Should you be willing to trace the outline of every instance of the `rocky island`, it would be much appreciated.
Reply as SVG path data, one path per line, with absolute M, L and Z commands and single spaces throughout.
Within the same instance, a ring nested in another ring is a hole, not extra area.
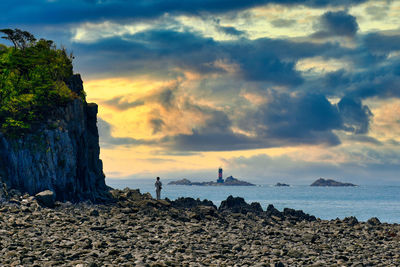
M 321 186 L 338 187 L 353 187 L 357 185 L 350 183 L 344 183 L 336 181 L 331 179 L 327 179 L 319 178 L 319 179 L 312 183 L 310 186 Z
M 225 182 L 216 182 L 212 181 L 206 182 L 191 182 L 191 181 L 187 179 L 183 179 L 169 182 L 168 185 L 177 185 L 196 186 L 254 186 L 256 185 L 245 181 L 239 180 L 231 176 L 229 176 L 223 181 Z
M 284 183 L 277 182 L 279 183 L 275 184 L 276 187 L 288 187 L 291 185 Z

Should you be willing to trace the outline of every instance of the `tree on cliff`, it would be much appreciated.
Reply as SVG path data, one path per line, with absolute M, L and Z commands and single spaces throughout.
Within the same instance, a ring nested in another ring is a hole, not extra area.
M 4 29 L 0 31 L 6 35 L 2 38 L 9 40 L 13 43 L 13 47 L 8 47 L 0 44 L 0 131 L 9 134 L 18 135 L 24 132 L 31 130 L 32 125 L 43 122 L 56 107 L 65 105 L 79 96 L 68 88 L 66 82 L 73 74 L 72 55 L 68 55 L 65 49 L 58 49 L 51 40 L 40 39 L 39 41 L 30 33 L 17 29 L 13 30 L 9 29 Z
M 7 35 L 2 37 L 3 39 L 10 40 L 13 44 L 15 49 L 19 48 L 20 49 L 25 49 L 27 46 L 35 43 L 36 39 L 32 34 L 26 31 L 23 31 L 19 29 L 11 30 L 13 29 L 1 29 L 0 32 L 5 34 Z

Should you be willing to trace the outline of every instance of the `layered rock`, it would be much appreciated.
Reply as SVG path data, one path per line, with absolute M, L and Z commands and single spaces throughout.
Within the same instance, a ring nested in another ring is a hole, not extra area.
M 98 107 L 93 103 L 88 104 L 85 100 L 78 98 L 65 106 L 53 111 L 47 122 L 33 132 L 16 139 L 0 134 L 0 176 L 9 189 L 14 189 L 34 195 L 42 191 L 49 190 L 54 192 L 56 200 L 63 201 L 67 200 L 76 201 L 85 200 L 100 201 L 106 199 L 108 195 L 102 168 L 102 162 L 99 158 L 99 137 L 96 123 Z M 79 75 L 73 75 L 68 84 L 72 91 L 82 96 L 83 87 L 82 81 Z

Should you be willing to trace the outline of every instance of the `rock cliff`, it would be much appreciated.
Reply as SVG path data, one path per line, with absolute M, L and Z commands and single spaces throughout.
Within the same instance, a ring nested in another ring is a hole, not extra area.
M 68 200 L 73 201 L 89 200 L 97 202 L 107 199 L 108 189 L 105 183 L 105 177 L 102 170 L 102 162 L 99 158 L 99 137 L 96 123 L 98 107 L 94 102 L 88 104 L 85 100 L 78 98 L 63 107 L 58 107 L 49 118 L 47 122 L 40 125 L 32 133 L 26 134 L 19 138 L 11 138 L 0 133 L 0 178 L 6 186 L 32 195 L 45 190 L 50 190 L 54 192 L 56 200 L 64 201 Z M 79 75 L 73 75 L 67 84 L 72 91 L 81 96 L 83 89 L 83 84 Z

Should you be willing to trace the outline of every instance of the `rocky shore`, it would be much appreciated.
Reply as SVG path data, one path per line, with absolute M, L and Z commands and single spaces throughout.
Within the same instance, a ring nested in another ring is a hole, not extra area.
M 228 197 L 218 208 L 210 201 L 181 198 L 174 201 L 164 200 L 156 201 L 148 194 L 142 194 L 137 190 L 111 190 L 114 201 L 108 204 L 92 204 L 88 202 L 75 204 L 55 202 L 53 208 L 46 207 L 34 197 L 27 195 L 21 196 L 15 193 L 9 200 L 0 203 L 0 266 L 190 266 L 400 266 L 400 225 L 382 223 L 374 217 L 367 222 L 359 222 L 353 217 L 328 221 L 318 219 L 301 211 L 290 209 L 279 211 L 271 205 L 263 210 L 259 203 L 248 204 L 241 198 Z

